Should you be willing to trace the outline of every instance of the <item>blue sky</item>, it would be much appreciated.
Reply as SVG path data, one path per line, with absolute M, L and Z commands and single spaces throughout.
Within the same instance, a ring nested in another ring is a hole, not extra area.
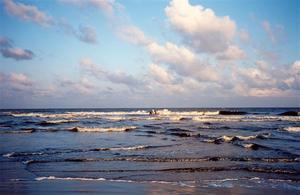
M 44 108 L 67 107 L 205 107 L 300 106 L 300 30 L 299 1 L 295 0 L 286 1 L 276 0 L 245 0 L 241 1 L 229 0 L 153 0 L 149 1 L 133 0 L 118 1 L 114 0 L 2 0 L 0 4 L 0 92 L 1 108 Z

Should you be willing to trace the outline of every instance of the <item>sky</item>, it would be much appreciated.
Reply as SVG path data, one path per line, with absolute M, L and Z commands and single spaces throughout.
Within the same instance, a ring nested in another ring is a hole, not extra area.
M 0 108 L 82 108 L 175 107 L 300 107 L 300 1 L 296 0 L 176 0 L 59 0 L 0 0 Z

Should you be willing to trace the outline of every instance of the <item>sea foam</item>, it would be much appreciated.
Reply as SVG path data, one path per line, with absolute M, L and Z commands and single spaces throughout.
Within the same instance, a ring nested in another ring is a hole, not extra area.
M 290 132 L 300 132 L 300 127 L 286 127 L 284 128 L 283 129 Z
M 134 126 L 125 126 L 123 127 L 77 127 L 69 129 L 70 131 L 81 132 L 120 132 L 132 130 L 138 128 Z

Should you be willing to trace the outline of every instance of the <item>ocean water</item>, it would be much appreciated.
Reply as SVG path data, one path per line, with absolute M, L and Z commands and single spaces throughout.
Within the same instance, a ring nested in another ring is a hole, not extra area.
M 140 109 L 51 109 L 29 110 L 0 110 L 0 117 L 0 182 L 0 192 L 21 194 L 26 193 L 38 194 L 69 193 L 82 193 L 163 194 L 190 194 L 207 193 L 214 194 L 222 192 L 224 194 L 283 193 L 300 194 L 300 116 L 281 116 L 282 112 L 293 111 L 300 112 L 300 108 L 263 108 L 163 109 L 157 109 L 155 114 L 149 114 L 150 109 Z

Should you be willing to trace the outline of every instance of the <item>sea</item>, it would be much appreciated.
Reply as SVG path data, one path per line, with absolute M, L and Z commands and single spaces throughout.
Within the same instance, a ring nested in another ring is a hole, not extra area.
M 300 108 L 161 108 L 157 109 L 147 108 L 115 109 L 26 109 L 0 110 L 0 194 L 158 194 L 264 194 L 268 193 L 281 194 L 300 194 Z

